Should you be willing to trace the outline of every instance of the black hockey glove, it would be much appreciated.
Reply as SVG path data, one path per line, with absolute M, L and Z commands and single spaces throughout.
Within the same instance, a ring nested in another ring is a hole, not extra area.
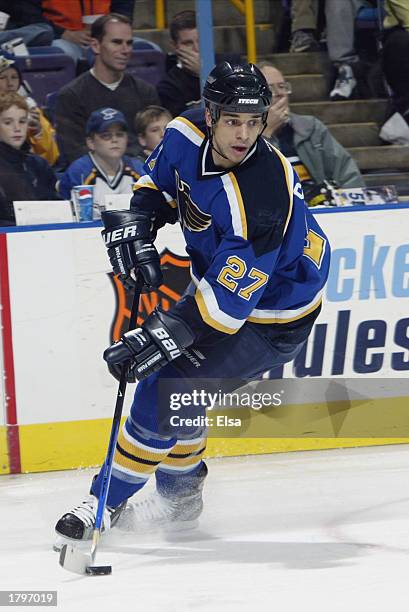
M 149 288 L 157 288 L 162 284 L 163 280 L 158 252 L 152 243 L 151 227 L 152 223 L 150 218 L 133 210 L 121 210 L 119 211 L 102 211 L 101 216 L 104 227 L 102 233 L 114 274 L 118 275 L 125 286 L 132 284 L 132 272 L 137 270 L 141 272 L 145 285 Z
M 119 380 L 122 364 L 129 361 L 127 376 L 128 382 L 135 382 L 148 376 L 181 355 L 183 349 L 191 345 L 194 340 L 194 335 L 189 326 L 176 316 L 156 308 L 146 320 L 141 327 L 126 333 L 122 336 L 121 340 L 104 351 L 103 358 L 108 364 L 110 372 Z
M 335 206 L 336 202 L 334 198 L 333 190 L 338 188 L 337 184 L 333 181 L 326 181 L 318 184 L 312 181 L 308 181 L 307 183 L 303 183 L 303 188 L 305 199 L 309 207 L 322 206 Z

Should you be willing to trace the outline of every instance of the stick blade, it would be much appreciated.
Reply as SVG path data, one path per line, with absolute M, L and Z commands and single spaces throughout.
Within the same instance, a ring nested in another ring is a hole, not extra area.
M 93 576 L 100 575 L 110 575 L 112 572 L 112 566 L 90 566 L 86 568 L 86 573 L 89 575 L 95 575 Z
M 87 573 L 87 568 L 91 567 L 92 559 L 91 554 L 82 551 L 70 544 L 64 544 L 61 549 L 59 559 L 60 565 L 65 569 L 74 573 L 83 575 Z

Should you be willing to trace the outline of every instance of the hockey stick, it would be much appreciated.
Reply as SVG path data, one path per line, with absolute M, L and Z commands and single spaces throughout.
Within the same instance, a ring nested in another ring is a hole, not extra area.
M 111 478 L 113 461 L 119 430 L 123 406 L 127 383 L 127 371 L 128 361 L 122 366 L 110 436 L 108 448 L 104 466 L 103 479 L 97 508 L 95 524 L 90 552 L 85 552 L 70 544 L 63 545 L 60 553 L 59 562 L 63 568 L 74 573 L 94 575 L 106 575 L 112 573 L 112 566 L 94 566 L 97 547 L 100 539 L 106 502 Z M 139 304 L 139 299 L 143 284 L 143 280 L 137 272 L 136 283 L 128 329 L 131 330 L 136 327 Z

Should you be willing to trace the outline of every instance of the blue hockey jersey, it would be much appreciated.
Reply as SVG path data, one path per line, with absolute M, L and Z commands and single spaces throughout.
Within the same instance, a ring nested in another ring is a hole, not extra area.
M 225 334 L 235 334 L 246 321 L 260 324 L 287 325 L 319 311 L 329 267 L 330 251 L 327 238 L 305 205 L 300 182 L 289 161 L 263 138 L 259 138 L 240 164 L 231 169 L 223 169 L 214 165 L 209 141 L 204 132 L 203 111 L 191 111 L 170 121 L 162 142 L 151 155 L 144 167 L 146 173 L 135 185 L 131 206 L 155 214 L 157 227 L 179 219 L 186 242 L 186 250 L 191 259 L 191 273 L 196 290 L 193 298 L 181 300 L 175 307 L 200 337 L 200 327 L 209 327 Z

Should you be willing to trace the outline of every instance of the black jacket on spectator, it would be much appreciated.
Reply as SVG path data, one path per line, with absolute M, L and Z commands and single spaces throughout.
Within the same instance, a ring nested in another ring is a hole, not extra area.
M 59 199 L 55 190 L 56 178 L 50 166 L 45 160 L 22 149 L 18 150 L 0 141 L 0 226 L 15 225 L 15 219 L 13 205 L 14 200 L 50 200 Z
M 0 10 L 10 15 L 10 19 L 7 25 L 7 29 L 11 29 L 42 22 L 46 22 L 42 15 L 42 0 L 0 0 Z
M 157 85 L 157 89 L 161 102 L 162 106 L 169 110 L 173 117 L 182 113 L 183 111 L 188 110 L 201 102 L 200 83 L 200 79 L 191 73 L 174 65 Z
M 56 104 L 56 126 L 59 145 L 65 162 L 71 162 L 87 153 L 85 142 L 85 128 L 88 117 L 94 111 L 103 107 L 110 107 L 122 111 L 126 117 L 129 128 L 129 139 L 127 153 L 131 156 L 136 156 L 140 150 L 135 133 L 133 131 L 134 120 L 136 113 L 149 105 L 158 105 L 159 101 L 155 88 L 142 80 L 126 74 L 117 88 L 113 91 L 101 83 L 88 71 L 75 79 L 60 90 Z

